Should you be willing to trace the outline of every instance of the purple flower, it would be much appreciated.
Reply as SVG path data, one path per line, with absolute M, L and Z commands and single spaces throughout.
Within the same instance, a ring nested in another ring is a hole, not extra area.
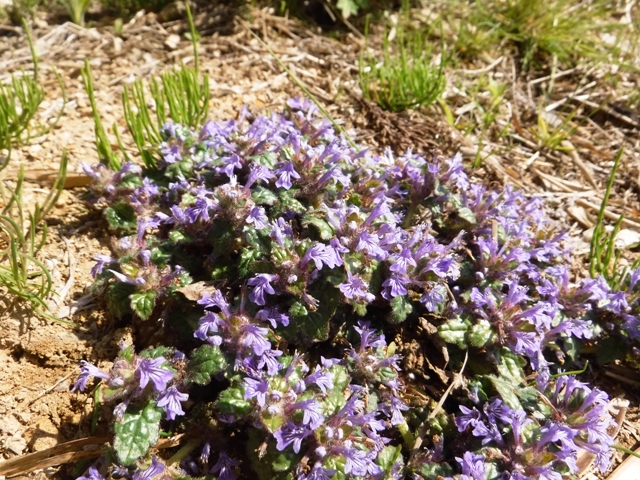
M 307 385 L 316 384 L 323 394 L 326 394 L 328 390 L 332 390 L 334 387 L 331 375 L 323 371 L 323 369 L 318 365 L 313 373 L 307 376 L 304 380 Z
M 204 305 L 204 308 L 209 308 L 216 307 L 220 309 L 222 314 L 226 317 L 230 316 L 231 314 L 229 307 L 229 304 L 219 290 L 217 290 L 211 295 L 206 293 L 196 302 L 200 305 Z
M 411 283 L 411 280 L 405 275 L 401 275 L 393 274 L 384 281 L 382 285 L 387 288 L 383 292 L 383 296 L 388 299 L 394 298 L 398 296 L 405 296 L 408 292 L 405 286 Z
M 143 471 L 138 471 L 133 475 L 132 480 L 150 480 L 156 476 L 164 472 L 165 466 L 154 456 L 152 456 L 152 463 L 150 467 Z
M 163 156 L 164 161 L 168 164 L 172 164 L 181 161 L 182 157 L 179 147 L 176 145 L 170 146 L 172 147 L 167 146 L 161 149 Z
M 258 356 L 262 355 L 271 348 L 271 344 L 266 338 L 266 336 L 269 332 L 269 330 L 254 324 L 249 324 L 241 327 L 238 343 L 241 346 L 245 348 L 249 348 Z
M 370 322 L 366 321 L 358 321 L 358 325 L 353 327 L 360 335 L 361 339 L 359 349 L 362 353 L 366 348 L 377 348 L 386 346 L 386 341 L 384 335 L 381 334 L 377 336 L 374 335 L 375 331 L 370 328 Z
M 613 293 L 608 295 L 610 302 L 607 306 L 609 310 L 617 314 L 619 314 L 625 311 L 629 308 L 626 298 L 626 294 L 623 292 Z
M 484 456 L 475 454 L 472 452 L 465 452 L 462 458 L 456 457 L 456 461 L 461 465 L 463 475 L 468 476 L 470 480 L 484 480 L 486 479 L 484 463 Z
M 97 262 L 95 266 L 91 269 L 91 274 L 93 278 L 102 273 L 104 267 L 113 263 L 117 263 L 117 259 L 111 257 L 111 256 L 101 254 L 97 254 L 93 259 Z
M 250 212 L 245 221 L 249 224 L 254 224 L 256 229 L 262 229 L 268 226 L 269 219 L 266 215 L 264 208 L 260 207 L 253 207 Z
M 258 181 L 268 181 L 276 176 L 266 167 L 254 164 L 252 164 L 250 168 L 250 172 L 246 183 L 244 188 L 247 192 L 253 184 Z
M 270 283 L 278 278 L 277 275 L 267 274 L 258 274 L 253 278 L 248 280 L 248 285 L 252 286 L 254 287 L 248 298 L 256 304 L 261 306 L 265 305 L 265 301 L 264 296 L 265 292 L 272 295 L 276 293 Z
M 474 408 L 470 409 L 462 405 L 459 405 L 460 410 L 463 414 L 456 417 L 455 422 L 459 432 L 464 432 L 470 425 L 473 429 L 481 420 L 481 415 L 479 411 Z
M 309 428 L 299 426 L 289 421 L 273 434 L 274 438 L 278 441 L 276 447 L 279 451 L 283 451 L 288 445 L 293 444 L 293 449 L 295 453 L 299 453 L 301 448 L 301 443 L 305 438 L 313 433 Z
M 385 260 L 388 254 L 380 247 L 379 243 L 379 239 L 378 235 L 374 234 L 364 231 L 359 235 L 358 240 L 356 247 L 356 251 L 364 251 L 367 255 L 373 259 L 378 260 Z
M 264 381 L 265 380 L 248 377 L 244 379 L 245 391 L 244 399 L 246 400 L 254 398 L 260 407 L 264 408 L 266 403 L 266 395 L 270 386 Z
M 367 302 L 371 302 L 375 300 L 375 296 L 368 291 L 368 287 L 363 280 L 347 271 L 348 277 L 348 281 L 339 285 L 339 289 L 348 299 L 355 300 L 362 299 Z
M 167 420 L 174 420 L 176 415 L 184 415 L 185 412 L 182 410 L 181 403 L 187 400 L 189 396 L 188 394 L 179 392 L 177 387 L 173 386 L 160 394 L 158 398 L 157 405 L 165 410 Z
M 316 463 L 310 472 L 306 475 L 299 475 L 297 480 L 331 480 L 337 472 L 335 469 L 325 468 L 320 463 Z
M 259 320 L 270 323 L 274 330 L 280 324 L 286 327 L 290 324 L 290 319 L 288 314 L 280 312 L 277 307 L 263 309 L 258 311 L 255 317 L 258 321 Z
M 158 367 L 166 361 L 162 356 L 154 359 L 142 359 L 136 371 L 136 376 L 139 380 L 140 388 L 144 389 L 150 381 L 152 382 L 156 391 L 161 392 L 165 390 L 169 382 L 173 379 L 174 375 L 171 371 Z
M 105 479 L 99 472 L 95 465 L 90 466 L 89 468 L 86 476 L 79 477 L 75 480 L 105 480 Z
M 347 474 L 351 473 L 355 476 L 365 477 L 369 472 L 370 464 L 373 463 L 368 452 L 358 449 L 349 445 L 340 448 L 338 451 L 346 460 L 344 469 L 344 473 Z
M 439 305 L 445 301 L 446 297 L 445 291 L 443 286 L 432 282 L 429 282 L 431 286 L 430 290 L 426 290 L 420 299 L 420 302 L 423 303 L 429 312 L 435 312 Z
M 199 328 L 194 332 L 194 336 L 202 341 L 206 341 L 210 333 L 218 333 L 221 327 L 225 325 L 225 321 L 221 319 L 219 315 L 212 312 L 207 312 L 206 315 L 199 320 Z
M 80 364 L 81 366 L 81 372 L 76 383 L 70 392 L 74 392 L 78 389 L 83 392 L 86 386 L 89 377 L 97 377 L 106 380 L 110 380 L 111 376 L 93 365 L 85 361 L 86 360 L 81 360 Z
M 303 410 L 303 419 L 302 423 L 311 429 L 314 430 L 320 427 L 324 421 L 324 417 L 320 410 L 320 404 L 311 398 L 310 400 L 306 400 L 294 404 L 290 406 L 291 410 Z
M 284 166 L 277 170 L 276 169 L 276 174 L 280 175 L 278 179 L 275 184 L 277 187 L 286 189 L 287 190 L 291 188 L 292 186 L 291 178 L 298 179 L 302 177 L 296 172 L 292 163 L 288 161 Z
M 321 243 L 316 243 L 306 251 L 301 263 L 304 268 L 311 260 L 315 263 L 316 269 L 321 270 L 324 263 L 328 268 L 332 269 L 342 264 L 342 260 L 337 256 L 334 249 Z
M 234 467 L 240 466 L 240 462 L 231 458 L 227 456 L 225 452 L 221 450 L 219 453 L 219 459 L 209 472 L 217 475 L 217 480 L 234 480 L 237 478 L 233 472 Z
M 383 405 L 383 411 L 391 417 L 391 424 L 395 426 L 405 423 L 402 411 L 406 411 L 410 409 L 403 401 L 393 395 L 385 393 L 383 396 L 386 402 Z
M 416 268 L 417 264 L 413 257 L 412 251 L 405 247 L 399 255 L 393 255 L 389 258 L 395 262 L 389 268 L 392 272 L 403 275 L 407 273 L 407 268 L 410 266 Z

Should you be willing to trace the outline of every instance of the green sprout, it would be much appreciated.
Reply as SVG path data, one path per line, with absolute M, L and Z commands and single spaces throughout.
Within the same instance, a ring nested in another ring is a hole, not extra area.
M 91 0 L 66 0 L 65 5 L 73 23 L 81 26 L 85 26 L 85 15 L 89 7 Z
M 608 180 L 591 241 L 589 256 L 589 271 L 592 278 L 599 276 L 603 276 L 613 290 L 619 289 L 627 274 L 631 271 L 640 266 L 640 259 L 635 261 L 632 266 L 621 269 L 618 268 L 622 251 L 616 248 L 615 243 L 616 237 L 620 230 L 624 219 L 624 214 L 620 215 L 611 232 L 607 232 L 604 227 L 604 217 L 616 173 L 620 164 L 623 153 L 623 149 L 621 149 L 616 156 L 612 170 Z
M 65 150 L 62 156 L 58 173 L 51 189 L 43 204 L 36 203 L 35 208 L 32 212 L 25 212 L 23 196 L 24 172 L 24 165 L 21 165 L 15 188 L 6 190 L 0 182 L 0 193 L 6 205 L 0 215 L 0 231 L 7 242 L 6 248 L 0 250 L 0 284 L 19 300 L 30 304 L 36 314 L 48 319 L 64 323 L 68 323 L 54 317 L 48 313 L 47 297 L 52 293 L 53 281 L 50 273 L 47 268 L 37 257 L 38 252 L 46 242 L 48 230 L 43 220 L 57 202 L 64 187 L 67 169 L 67 155 Z

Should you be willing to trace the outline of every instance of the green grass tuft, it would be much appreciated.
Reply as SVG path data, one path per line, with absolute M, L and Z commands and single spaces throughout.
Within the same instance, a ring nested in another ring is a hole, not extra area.
M 15 188 L 6 190 L 0 181 L 0 193 L 6 205 L 0 215 L 0 232 L 7 242 L 6 247 L 0 251 L 0 284 L 19 300 L 30 304 L 34 312 L 43 317 L 65 323 L 49 314 L 46 299 L 52 292 L 53 283 L 50 273 L 45 265 L 36 258 L 38 252 L 47 241 L 47 226 L 43 220 L 59 199 L 65 182 L 67 167 L 67 155 L 65 150 L 62 156 L 57 177 L 47 197 L 42 205 L 36 203 L 34 211 L 25 212 L 23 197 L 24 165 L 21 165 Z
M 363 53 L 360 58 L 359 67 L 360 86 L 364 97 L 374 101 L 383 109 L 396 112 L 430 105 L 439 99 L 446 85 L 444 70 L 445 64 L 444 47 L 441 54 L 439 64 L 435 65 L 432 61 L 433 48 L 424 32 L 408 29 L 409 11 L 407 6 L 404 18 L 400 19 L 395 27 L 396 36 L 391 42 L 386 34 L 382 48 L 382 59 L 373 54 Z
M 616 62 L 623 54 L 622 43 L 631 30 L 612 17 L 615 7 L 614 1 L 598 0 L 579 2 L 563 0 L 477 0 L 470 4 L 453 1 L 445 2 L 441 15 L 456 34 L 456 50 L 463 56 L 476 56 L 483 52 L 490 52 L 505 45 L 510 45 L 516 48 L 524 70 L 538 67 L 549 58 L 555 57 L 564 64 L 573 64 L 584 58 L 600 60 L 607 59 Z M 604 33 L 614 34 L 617 41 L 612 44 L 604 41 L 602 37 Z

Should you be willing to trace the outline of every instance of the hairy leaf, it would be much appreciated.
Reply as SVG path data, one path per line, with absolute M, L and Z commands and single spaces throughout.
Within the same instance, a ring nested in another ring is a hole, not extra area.
M 147 453 L 148 448 L 156 443 L 159 437 L 159 424 L 163 414 L 163 410 L 155 405 L 155 401 L 150 401 L 144 406 L 129 406 L 121 422 L 116 422 L 114 426 L 115 435 L 113 445 L 115 451 L 119 461 L 125 465 L 130 465 L 136 460 Z
M 186 367 L 187 375 L 186 377 L 187 381 L 202 385 L 206 385 L 211 381 L 211 377 L 227 368 L 227 363 L 226 359 L 218 346 L 204 345 L 192 352 L 191 357 Z

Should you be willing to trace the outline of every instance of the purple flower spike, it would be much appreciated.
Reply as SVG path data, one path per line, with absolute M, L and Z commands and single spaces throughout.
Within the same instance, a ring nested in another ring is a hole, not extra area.
M 110 380 L 111 376 L 93 365 L 83 360 L 79 363 L 81 363 L 81 373 L 76 383 L 70 392 L 75 392 L 78 388 L 82 393 L 86 386 L 89 377 L 97 377 L 106 380 Z
M 210 473 L 217 474 L 217 480 L 234 480 L 237 478 L 233 472 L 233 468 L 239 466 L 240 462 L 229 457 L 228 457 L 224 451 L 220 451 L 218 460 L 215 464 L 210 471 Z
M 151 380 L 156 391 L 160 392 L 165 390 L 169 382 L 173 379 L 174 375 L 171 371 L 158 367 L 167 361 L 162 356 L 154 359 L 143 359 L 140 363 L 136 372 L 136 376 L 139 380 L 140 386 L 143 390 Z
M 185 412 L 182 410 L 181 403 L 187 400 L 189 396 L 188 394 L 179 392 L 175 386 L 172 386 L 164 392 L 162 392 L 158 398 L 157 405 L 165 410 L 167 420 L 174 420 L 176 415 L 184 416 Z
M 270 283 L 271 282 L 277 279 L 277 275 L 267 274 L 259 274 L 253 278 L 248 280 L 248 285 L 255 287 L 248 297 L 251 301 L 261 306 L 265 305 L 265 301 L 264 296 L 265 292 L 272 295 L 276 293 Z
M 280 175 L 278 179 L 275 183 L 277 187 L 281 188 L 285 188 L 287 190 L 292 187 L 292 183 L 291 179 L 299 179 L 300 175 L 295 171 L 293 164 L 291 162 L 287 163 L 281 168 L 276 171 L 277 174 Z

